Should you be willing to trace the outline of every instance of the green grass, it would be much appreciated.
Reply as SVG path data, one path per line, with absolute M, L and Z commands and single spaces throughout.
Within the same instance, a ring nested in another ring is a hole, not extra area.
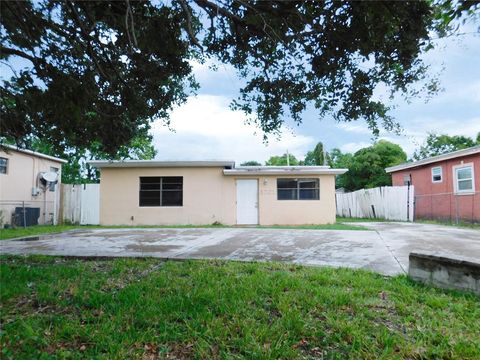
M 18 228 L 0 229 L 0 240 L 32 236 L 62 232 L 72 230 L 96 228 L 227 228 L 232 226 L 220 225 L 183 225 L 161 226 L 90 226 L 68 225 L 42 225 L 32 226 L 25 228 Z M 340 222 L 333 224 L 315 225 L 293 226 L 256 226 L 256 228 L 269 228 L 292 229 L 343 230 L 370 230 L 365 227 L 356 225 L 344 224 Z
M 414 283 L 404 276 L 390 278 L 369 272 L 343 269 L 305 267 L 275 263 L 250 263 L 215 261 L 164 262 L 152 259 L 79 260 L 49 257 L 0 257 L 2 285 L 0 289 L 1 315 L 0 350 L 2 359 L 66 358 L 127 359 L 133 358 L 262 359 L 346 359 L 480 359 L 480 299 L 474 295 L 439 290 Z

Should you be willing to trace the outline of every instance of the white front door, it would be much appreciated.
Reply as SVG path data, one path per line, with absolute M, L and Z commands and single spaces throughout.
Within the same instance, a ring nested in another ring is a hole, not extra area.
M 237 224 L 242 225 L 249 225 L 258 224 L 258 180 L 254 179 L 246 179 L 242 180 L 236 180 L 236 193 L 237 215 Z

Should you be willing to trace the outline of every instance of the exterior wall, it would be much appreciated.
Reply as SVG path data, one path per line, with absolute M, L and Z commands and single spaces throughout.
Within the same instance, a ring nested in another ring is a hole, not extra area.
M 287 225 L 335 223 L 335 175 L 308 176 L 256 176 L 252 177 L 240 176 L 224 176 L 223 168 L 204 167 L 200 168 L 101 168 L 100 197 L 100 225 L 172 225 L 185 224 L 202 225 L 217 222 L 228 225 L 236 225 L 236 179 L 258 179 L 259 225 Z M 140 176 L 183 176 L 183 207 L 139 207 L 139 180 Z M 277 200 L 276 178 L 296 178 L 300 177 L 319 178 L 320 188 L 320 200 L 302 200 L 298 201 L 284 200 Z
M 335 175 L 329 175 L 313 176 L 309 175 L 283 176 L 261 176 L 259 179 L 259 213 L 260 225 L 294 225 L 335 223 L 336 219 L 335 190 Z M 320 193 L 319 200 L 277 200 L 277 178 L 319 178 L 319 183 Z
M 142 225 L 211 224 L 217 221 L 224 224 L 235 224 L 235 181 L 225 181 L 223 174 L 223 168 L 190 168 L 102 168 L 100 186 L 100 225 Z M 140 176 L 183 176 L 183 206 L 175 207 L 139 207 L 139 180 Z
M 3 220 L 4 223 L 11 223 L 12 214 L 15 210 L 15 207 L 21 207 L 25 201 L 25 207 L 29 207 L 40 208 L 40 213 L 39 224 L 52 223 L 54 217 L 58 220 L 58 211 L 60 200 L 59 193 L 59 185 L 57 184 L 54 192 L 47 190 L 46 192 L 40 191 L 37 196 L 32 196 L 32 188 L 39 187 L 38 180 L 38 172 L 49 172 L 51 167 L 59 168 L 59 176 L 61 176 L 61 167 L 62 163 L 9 149 L 7 152 L 0 151 L 0 157 L 8 158 L 8 165 L 7 174 L 0 174 L 0 210 L 2 210 Z
M 451 220 L 462 219 L 466 221 L 480 221 L 480 154 L 473 155 L 456 158 L 429 164 L 416 168 L 406 169 L 392 173 L 392 182 L 394 186 L 403 186 L 404 176 L 411 175 L 412 183 L 415 187 L 415 214 L 416 218 L 425 218 L 445 220 Z M 475 188 L 475 193 L 463 194 L 455 194 L 454 185 L 455 180 L 454 169 L 456 165 L 473 163 Z M 442 182 L 437 183 L 433 183 L 431 177 L 431 172 L 432 168 L 442 166 Z

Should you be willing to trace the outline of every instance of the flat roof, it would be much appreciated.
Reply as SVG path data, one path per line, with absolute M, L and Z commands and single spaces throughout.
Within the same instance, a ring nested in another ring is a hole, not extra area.
M 63 159 L 48 155 L 30 150 L 19 148 L 16 146 L 4 144 L 0 146 L 0 150 L 3 148 L 9 149 L 15 151 L 26 154 L 31 155 L 42 158 L 57 162 L 63 163 L 67 163 L 68 161 Z
M 390 167 L 389 167 L 384 170 L 388 173 L 394 172 L 417 167 L 437 162 L 475 154 L 480 153 L 480 145 L 440 155 L 431 157 L 414 162 L 410 162 Z
M 333 169 L 327 166 L 244 166 L 239 168 L 227 169 L 223 170 L 224 175 L 239 176 L 262 175 L 323 175 L 327 174 L 332 175 L 339 175 L 343 174 L 349 170 L 347 169 Z
M 193 161 L 170 161 L 148 160 L 122 160 L 118 161 L 96 160 L 86 162 L 95 168 L 133 168 L 156 167 L 166 168 L 177 167 L 222 167 L 224 175 L 244 176 L 255 175 L 319 175 L 326 174 L 339 175 L 345 173 L 349 169 L 332 169 L 327 166 L 245 166 L 235 167 L 235 161 L 217 160 Z
M 99 168 L 109 168 L 140 167 L 234 167 L 235 163 L 234 161 L 217 160 L 195 161 L 169 161 L 147 160 L 117 160 L 113 161 L 101 160 L 93 160 L 86 162 L 94 167 Z

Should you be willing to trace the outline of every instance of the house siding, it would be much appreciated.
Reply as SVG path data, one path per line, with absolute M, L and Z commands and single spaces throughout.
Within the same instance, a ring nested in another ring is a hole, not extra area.
M 58 218 L 58 213 L 60 201 L 60 187 L 58 183 L 54 192 L 48 190 L 36 196 L 32 196 L 32 188 L 38 187 L 38 174 L 41 172 L 49 172 L 51 167 L 59 168 L 59 180 L 61 177 L 61 171 L 62 163 L 52 160 L 47 159 L 30 154 L 11 149 L 6 151 L 0 151 L 0 157 L 8 158 L 8 169 L 6 174 L 0 174 L 0 209 L 2 213 L 4 223 L 11 224 L 12 215 L 16 207 L 20 207 L 24 205 L 28 207 L 40 208 L 39 224 L 52 223 L 54 215 Z
M 421 219 L 456 220 L 456 219 L 474 222 L 480 221 L 480 153 L 447 160 L 440 161 L 413 168 L 397 171 L 392 173 L 392 184 L 395 186 L 403 186 L 405 176 L 411 176 L 411 182 L 415 187 L 415 217 Z M 454 168 L 459 165 L 473 163 L 474 174 L 475 192 L 467 194 L 455 194 L 455 181 Z M 442 167 L 442 181 L 437 183 L 432 182 L 431 172 L 433 167 Z
M 100 225 L 178 225 L 182 224 L 203 225 L 217 222 L 227 225 L 236 225 L 236 179 L 258 179 L 258 201 L 259 225 L 291 225 L 335 223 L 335 175 L 311 175 L 225 176 L 222 167 L 209 167 L 165 168 L 102 168 L 100 186 Z M 175 207 L 139 207 L 139 180 L 140 176 L 183 176 L 183 206 Z M 319 178 L 320 190 L 320 200 L 287 201 L 277 200 L 276 178 L 300 178 L 298 177 Z

